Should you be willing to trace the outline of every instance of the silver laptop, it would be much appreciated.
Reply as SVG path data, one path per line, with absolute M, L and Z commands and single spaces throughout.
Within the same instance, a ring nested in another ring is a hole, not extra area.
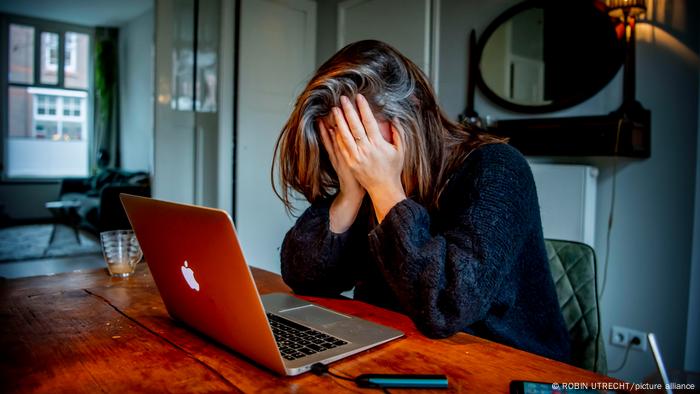
M 277 293 L 260 296 L 251 272 L 246 262 L 230 217 L 225 211 L 122 194 L 121 199 L 164 303 L 170 315 L 257 363 L 283 375 L 295 375 L 308 371 L 313 364 L 332 362 L 403 336 L 400 331 L 315 305 L 285 293 Z

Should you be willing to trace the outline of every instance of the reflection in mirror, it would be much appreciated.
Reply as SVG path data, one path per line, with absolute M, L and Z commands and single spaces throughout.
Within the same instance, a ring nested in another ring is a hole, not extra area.
M 506 108 L 523 112 L 545 112 L 564 108 L 581 102 L 593 95 L 610 81 L 621 65 L 623 52 L 613 24 L 600 2 L 579 0 L 566 3 L 542 0 L 529 0 L 511 8 L 494 21 L 486 30 L 480 40 L 479 74 L 479 84 L 482 90 L 493 101 Z
M 496 94 L 515 103 L 526 105 L 539 105 L 551 103 L 551 100 L 544 100 L 544 75 L 545 65 L 543 55 L 543 38 L 544 10 L 540 8 L 533 8 L 524 11 L 502 24 L 493 34 L 483 51 L 481 66 L 484 81 Z

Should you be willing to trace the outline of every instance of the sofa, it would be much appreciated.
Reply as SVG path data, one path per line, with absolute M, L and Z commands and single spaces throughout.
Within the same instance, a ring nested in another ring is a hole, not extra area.
M 62 180 L 59 193 L 59 199 L 63 201 L 79 201 L 81 205 L 77 211 L 80 218 L 80 227 L 96 234 L 100 232 L 121 229 L 127 229 L 131 227 L 118 195 L 122 193 L 151 197 L 150 176 L 145 172 L 135 172 L 118 169 L 102 169 L 94 176 L 83 178 L 66 178 Z

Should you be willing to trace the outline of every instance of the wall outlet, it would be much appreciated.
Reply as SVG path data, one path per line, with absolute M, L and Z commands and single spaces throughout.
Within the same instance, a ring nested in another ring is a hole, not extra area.
M 639 338 L 640 343 L 636 345 L 632 345 L 631 349 L 633 349 L 641 351 L 646 352 L 648 347 L 647 340 L 647 333 L 620 326 L 613 326 L 611 330 L 611 334 L 610 343 L 615 346 L 626 348 L 630 342 L 635 338 Z

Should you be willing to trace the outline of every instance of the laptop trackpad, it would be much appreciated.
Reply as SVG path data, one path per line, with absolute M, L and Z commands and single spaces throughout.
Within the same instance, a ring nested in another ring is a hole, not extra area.
M 301 307 L 279 311 L 278 314 L 282 316 L 309 323 L 316 325 L 321 325 L 323 326 L 334 323 L 338 321 L 349 319 L 349 317 L 340 314 L 314 305 L 309 305 Z

